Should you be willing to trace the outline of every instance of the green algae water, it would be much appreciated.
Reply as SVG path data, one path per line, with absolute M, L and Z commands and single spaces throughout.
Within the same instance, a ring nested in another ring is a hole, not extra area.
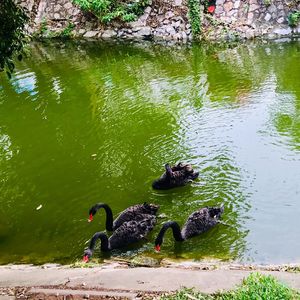
M 61 43 L 33 44 L 30 56 L 17 65 L 13 78 L 9 81 L 2 73 L 0 79 L 0 263 L 71 263 L 81 259 L 83 251 L 92 235 L 105 227 L 104 212 L 98 213 L 92 223 L 87 222 L 89 207 L 98 202 L 108 202 L 115 215 L 129 206 L 147 201 L 160 205 L 158 224 L 145 241 L 108 254 L 96 253 L 95 258 L 148 256 L 153 258 L 192 259 L 215 259 L 265 263 L 300 262 L 300 184 L 300 42 L 250 44 L 228 49 L 220 49 L 198 45 L 184 48 L 142 44 Z M 172 219 L 183 225 L 190 213 L 205 205 L 225 205 L 223 223 L 204 234 L 182 243 L 174 243 L 171 232 L 167 233 L 160 253 L 155 253 L 153 242 L 162 224 Z M 199 179 L 189 186 L 166 191 L 154 191 L 151 187 L 152 181 L 162 174 L 165 162 L 174 163 L 180 161 L 192 163 L 200 173 Z

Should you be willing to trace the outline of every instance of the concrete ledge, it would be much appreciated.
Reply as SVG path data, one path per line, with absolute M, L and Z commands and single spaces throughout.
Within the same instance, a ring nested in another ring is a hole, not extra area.
M 204 293 L 212 293 L 222 290 L 231 290 L 253 271 L 258 271 L 264 274 L 273 276 L 291 287 L 300 291 L 300 273 L 294 273 L 283 271 L 268 271 L 252 267 L 245 270 L 245 266 L 231 265 L 220 264 L 220 268 L 214 269 L 199 269 L 195 268 L 195 264 L 188 264 L 194 267 L 171 267 L 149 268 L 145 267 L 129 268 L 123 265 L 114 264 L 110 264 L 90 268 L 73 268 L 66 266 L 53 266 L 49 265 L 40 267 L 24 265 L 14 266 L 4 266 L 0 267 L 0 287 L 4 287 L 12 289 L 18 287 L 27 287 L 26 292 L 30 291 L 36 293 L 42 292 L 39 287 L 43 288 L 43 293 L 59 294 L 64 295 L 71 292 L 77 295 L 88 294 L 92 296 L 91 291 L 95 292 L 95 296 L 113 295 L 117 297 L 134 298 L 138 292 L 148 293 L 165 292 L 174 291 L 183 287 L 192 287 Z M 299 270 L 293 266 L 294 270 Z

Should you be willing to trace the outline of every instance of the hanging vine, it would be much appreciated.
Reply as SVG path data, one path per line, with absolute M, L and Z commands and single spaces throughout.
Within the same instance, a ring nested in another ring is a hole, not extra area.
M 201 19 L 200 4 L 199 0 L 188 0 L 189 14 L 190 21 L 191 25 L 191 29 L 194 37 L 197 36 L 199 36 L 201 32 L 201 23 L 202 23 Z

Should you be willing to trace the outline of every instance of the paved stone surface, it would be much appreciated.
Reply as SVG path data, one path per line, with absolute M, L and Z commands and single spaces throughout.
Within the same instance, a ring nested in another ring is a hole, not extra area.
M 49 267 L 17 266 L 2 266 L 0 269 L 0 287 L 7 287 L 24 286 L 28 287 L 47 286 L 63 286 L 67 288 L 99 289 L 117 292 L 122 291 L 126 291 L 133 293 L 140 291 L 171 291 L 176 290 L 182 287 L 193 287 L 205 293 L 211 293 L 220 290 L 229 290 L 241 283 L 243 278 L 247 277 L 252 271 L 223 269 L 211 270 L 200 270 L 176 268 L 172 267 L 148 268 L 144 267 L 132 268 L 109 267 L 109 266 L 89 268 L 73 268 L 58 266 Z M 300 273 L 296 273 L 269 271 L 261 271 L 261 273 L 273 275 L 281 281 L 296 289 L 300 290 Z

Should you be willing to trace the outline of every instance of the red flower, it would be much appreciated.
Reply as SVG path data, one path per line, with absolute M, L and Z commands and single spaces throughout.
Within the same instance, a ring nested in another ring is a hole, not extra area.
M 214 13 L 216 7 L 213 5 L 212 5 L 208 7 L 207 11 L 212 14 Z

